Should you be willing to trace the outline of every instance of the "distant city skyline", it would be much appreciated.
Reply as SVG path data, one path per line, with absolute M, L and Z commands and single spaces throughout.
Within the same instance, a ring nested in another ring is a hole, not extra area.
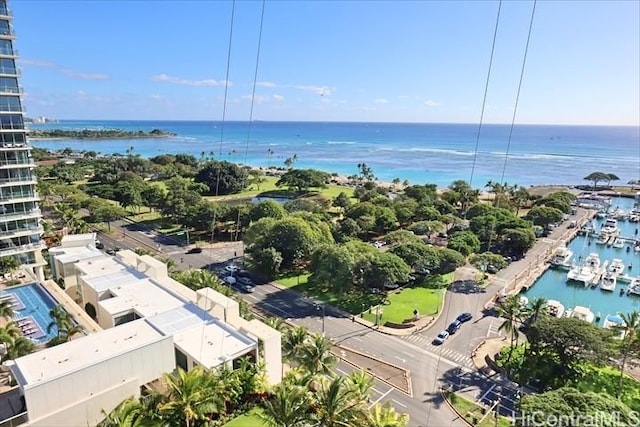
M 266 1 L 253 111 L 253 120 L 467 123 L 479 122 L 499 2 L 433 1 L 412 2 L 356 1 Z M 256 63 L 262 1 L 235 2 L 230 68 L 227 77 L 227 60 L 233 2 L 227 1 L 90 1 L 13 1 L 9 3 L 14 15 L 27 116 L 62 119 L 135 120 L 222 120 L 225 89 L 227 90 L 226 120 L 249 120 Z M 536 7 L 515 122 L 521 124 L 640 125 L 640 1 L 538 1 Z M 512 121 L 533 1 L 502 2 L 483 122 L 508 123 Z

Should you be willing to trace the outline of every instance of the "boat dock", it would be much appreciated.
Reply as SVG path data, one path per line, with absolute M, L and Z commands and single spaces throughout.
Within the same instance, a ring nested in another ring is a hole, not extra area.
M 572 217 L 572 221 L 576 222 L 575 228 L 569 228 L 569 221 L 558 228 L 548 237 L 541 238 L 527 254 L 525 258 L 512 264 L 509 268 L 516 268 L 519 270 L 512 277 L 506 280 L 501 278 L 500 271 L 492 281 L 503 284 L 502 290 L 495 296 L 495 300 L 505 295 L 520 293 L 524 289 L 528 289 L 549 267 L 549 261 L 560 247 L 564 246 L 576 236 L 585 225 L 591 223 L 596 214 L 596 210 L 580 208 L 578 208 L 577 214 Z

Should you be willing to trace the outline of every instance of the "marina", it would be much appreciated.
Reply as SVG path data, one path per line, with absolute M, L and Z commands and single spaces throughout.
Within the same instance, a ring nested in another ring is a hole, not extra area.
M 602 211 L 594 212 L 594 219 L 582 226 L 577 236 L 555 251 L 549 258 L 549 268 L 522 294 L 531 299 L 541 297 L 560 305 L 565 308 L 565 316 L 578 317 L 595 322 L 601 326 L 610 326 L 612 320 L 607 318 L 618 313 L 626 313 L 640 309 L 640 248 L 638 232 L 639 224 L 631 219 L 635 217 L 634 198 L 612 198 L 608 212 Z M 589 208 L 597 209 L 599 205 L 595 204 Z

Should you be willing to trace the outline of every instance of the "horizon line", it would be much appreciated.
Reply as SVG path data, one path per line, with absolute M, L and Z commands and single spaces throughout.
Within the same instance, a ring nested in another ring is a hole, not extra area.
M 349 121 L 305 120 L 269 120 L 255 119 L 253 120 L 224 120 L 227 123 L 332 123 L 355 124 L 393 124 L 416 125 L 468 125 L 479 126 L 490 125 L 511 126 L 511 123 L 503 123 L 489 122 L 485 123 L 459 122 L 412 122 L 390 121 Z M 91 121 L 120 122 L 124 121 L 135 122 L 208 122 L 221 123 L 224 121 L 219 119 L 80 119 L 74 118 L 56 119 L 43 116 L 39 116 L 53 121 L 43 123 L 27 122 L 26 123 L 39 125 L 40 124 L 54 124 L 61 121 Z M 640 128 L 640 124 L 588 124 L 554 123 L 550 124 L 544 123 L 516 123 L 512 126 L 564 126 L 587 127 L 632 127 Z

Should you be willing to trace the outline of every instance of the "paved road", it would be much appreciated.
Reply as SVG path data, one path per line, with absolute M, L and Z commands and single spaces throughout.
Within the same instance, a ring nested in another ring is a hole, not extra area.
M 496 319 L 488 316 L 483 318 L 479 312 L 490 297 L 490 293 L 483 294 L 459 292 L 449 292 L 455 294 L 445 306 L 442 316 L 430 330 L 402 338 L 384 335 L 371 328 L 352 322 L 349 316 L 329 306 L 325 307 L 323 316 L 322 309 L 317 310 L 317 302 L 308 299 L 296 292 L 280 288 L 270 283 L 257 286 L 254 293 L 241 295 L 249 302 L 254 304 L 262 310 L 290 320 L 315 332 L 323 332 L 337 343 L 404 368 L 410 370 L 414 395 L 408 396 L 379 381 L 375 383 L 372 402 L 390 402 L 398 411 L 410 414 L 410 426 L 465 426 L 442 401 L 439 391 L 441 387 L 447 385 L 464 384 L 464 392 L 470 398 L 487 402 L 497 399 L 496 391 L 501 390 L 501 379 L 488 379 L 481 375 L 475 375 L 468 355 L 475 342 L 479 343 L 488 332 Z M 187 248 L 133 225 L 122 222 L 111 225 L 121 232 L 99 236 L 106 247 L 134 248 L 145 246 L 167 255 L 176 262 L 178 268 L 208 268 L 212 265 L 238 255 L 238 247 L 233 245 L 221 251 L 207 251 L 197 254 L 187 254 Z M 461 312 L 473 312 L 476 318 L 468 323 L 443 346 L 438 347 L 431 344 L 433 334 L 442 329 Z M 347 373 L 353 369 L 350 365 L 339 363 L 337 372 Z M 504 394 L 511 395 L 505 388 Z

